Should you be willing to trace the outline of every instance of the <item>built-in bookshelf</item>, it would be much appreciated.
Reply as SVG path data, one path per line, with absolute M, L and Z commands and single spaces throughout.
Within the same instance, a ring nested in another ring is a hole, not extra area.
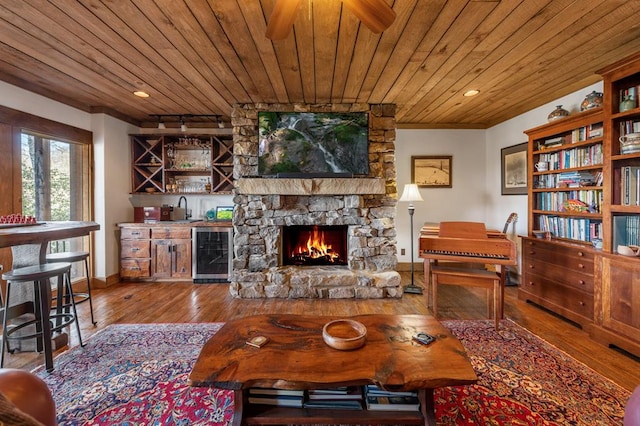
M 600 239 L 603 235 L 602 215 L 604 172 L 603 174 L 604 154 L 603 143 L 604 137 L 602 108 L 595 108 L 572 116 L 543 125 L 525 132 L 529 137 L 529 185 L 529 233 L 536 231 L 546 232 L 551 238 L 589 244 L 595 239 Z

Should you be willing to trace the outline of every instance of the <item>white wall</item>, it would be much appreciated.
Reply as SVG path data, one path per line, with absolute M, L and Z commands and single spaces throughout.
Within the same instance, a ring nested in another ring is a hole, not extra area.
M 412 130 L 398 129 L 396 133 L 396 142 L 395 147 L 398 196 L 401 195 L 404 185 L 411 182 L 411 156 L 452 155 L 452 188 L 419 188 L 424 202 L 415 202 L 414 225 L 414 261 L 418 260 L 418 245 L 417 236 L 423 223 L 450 220 L 475 221 L 485 221 L 485 204 L 487 197 L 485 186 L 485 130 Z M 408 203 L 399 202 L 396 219 L 398 258 L 399 262 L 410 262 L 410 223 L 408 211 Z M 402 249 L 405 249 L 405 256 L 401 255 Z

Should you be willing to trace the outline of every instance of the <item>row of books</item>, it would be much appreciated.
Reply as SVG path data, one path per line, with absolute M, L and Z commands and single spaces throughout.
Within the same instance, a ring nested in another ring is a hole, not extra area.
M 417 392 L 387 392 L 374 385 L 367 386 L 341 387 L 328 389 L 304 390 L 290 390 L 266 388 L 253 388 L 249 389 L 248 403 L 255 404 L 301 408 L 315 408 L 360 410 L 365 409 L 379 411 L 419 411 L 420 405 Z
M 613 217 L 613 247 L 615 248 L 619 245 L 640 245 L 640 215 L 621 215 Z
M 631 205 L 635 206 L 640 205 L 640 167 L 626 166 L 620 169 L 621 177 L 620 181 L 621 189 L 621 205 Z
M 578 128 L 571 131 L 570 133 L 563 136 L 556 136 L 543 140 L 539 142 L 539 149 L 543 149 L 557 147 L 566 144 L 575 143 L 601 137 L 603 136 L 603 123 L 595 123 L 590 125 Z
M 620 136 L 632 133 L 640 133 L 640 120 L 626 120 L 621 122 L 620 123 Z
M 541 215 L 538 219 L 538 223 L 540 231 L 547 231 L 556 237 L 589 242 L 593 239 L 602 239 L 602 222 L 589 219 L 567 217 L 563 217 L 548 215 Z
M 563 212 L 568 211 L 572 211 L 577 213 L 581 211 L 589 213 L 601 213 L 601 207 L 603 199 L 603 190 L 579 190 L 556 192 L 544 192 L 536 193 L 536 209 L 539 210 Z M 579 206 L 584 206 L 580 210 Z
M 574 171 L 570 172 L 565 172 L 549 174 L 539 175 L 536 178 L 536 188 L 556 188 L 567 187 L 571 188 L 589 186 L 601 186 L 603 182 L 603 175 L 602 171 L 593 172 L 589 171 Z
M 539 161 L 549 162 L 549 170 L 556 170 L 579 167 L 583 167 L 602 164 L 603 160 L 603 152 L 601 144 L 587 146 L 569 149 L 551 153 L 543 153 L 539 155 Z

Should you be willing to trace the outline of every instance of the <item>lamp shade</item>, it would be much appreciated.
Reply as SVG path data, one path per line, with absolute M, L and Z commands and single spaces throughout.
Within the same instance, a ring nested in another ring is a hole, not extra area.
M 399 201 L 401 202 L 405 202 L 424 201 L 420 194 L 417 184 L 405 184 L 403 192 Z

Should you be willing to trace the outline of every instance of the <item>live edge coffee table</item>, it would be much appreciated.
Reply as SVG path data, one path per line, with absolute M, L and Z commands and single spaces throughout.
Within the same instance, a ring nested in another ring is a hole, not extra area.
M 333 349 L 324 342 L 321 332 L 325 323 L 338 318 L 300 315 L 257 315 L 229 321 L 205 344 L 194 366 L 189 378 L 190 385 L 234 390 L 235 411 L 232 425 L 333 423 L 354 424 L 414 424 L 435 425 L 433 388 L 476 383 L 477 377 L 460 342 L 433 317 L 421 315 L 365 315 L 349 317 L 367 326 L 366 344 L 360 348 L 349 351 Z M 417 391 L 421 404 L 420 412 L 293 408 L 252 404 L 247 403 L 249 387 L 259 387 L 301 390 L 361 385 L 375 384 L 389 391 Z M 411 338 L 418 332 L 425 332 L 436 336 L 436 341 L 425 347 Z M 269 340 L 263 347 L 254 347 L 245 342 L 257 336 L 265 336 Z

